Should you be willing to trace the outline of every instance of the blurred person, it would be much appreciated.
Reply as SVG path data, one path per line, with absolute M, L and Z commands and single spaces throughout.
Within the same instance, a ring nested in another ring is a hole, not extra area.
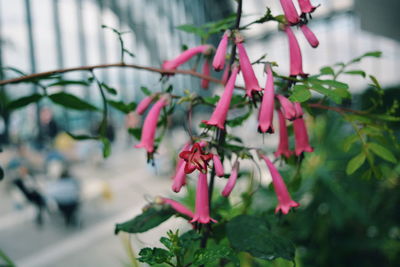
M 80 185 L 77 179 L 72 176 L 69 171 L 67 166 L 65 167 L 62 173 L 60 178 L 55 181 L 49 183 L 46 191 L 47 197 L 56 202 L 57 205 L 64 218 L 65 224 L 67 226 L 76 226 L 78 222 L 77 221 L 77 213 L 79 208 L 80 202 Z

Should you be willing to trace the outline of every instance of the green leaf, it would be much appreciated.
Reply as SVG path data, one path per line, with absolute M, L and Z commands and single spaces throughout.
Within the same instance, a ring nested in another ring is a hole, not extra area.
M 103 145 L 103 157 L 106 158 L 110 156 L 111 152 L 111 143 L 108 138 L 103 137 L 102 139 L 101 137 L 101 141 Z
M 103 82 L 102 81 L 101 85 L 109 94 L 113 95 L 117 95 L 117 90 L 115 88 L 111 87 Z
M 32 103 L 38 102 L 43 96 L 39 94 L 35 93 L 34 94 L 27 96 L 22 97 L 18 99 L 12 101 L 7 104 L 7 109 L 10 110 L 16 110 L 20 108 L 24 107 Z
M 244 114 L 244 115 L 236 117 L 236 118 L 229 120 L 226 121 L 226 124 L 231 127 L 234 127 L 242 125 L 243 122 L 249 118 L 252 114 L 252 110 L 250 107 L 249 111 Z
M 90 83 L 86 81 L 78 80 L 60 80 L 53 83 L 49 83 L 51 84 L 46 85 L 46 87 L 60 86 L 75 85 L 79 85 L 86 86 L 90 85 Z
M 142 233 L 147 231 L 157 226 L 171 217 L 175 212 L 170 208 L 166 206 L 152 206 L 143 211 L 143 213 L 130 220 L 120 224 L 117 224 L 115 228 L 115 234 L 118 234 L 119 231 L 130 233 Z
M 107 103 L 112 107 L 126 114 L 130 113 L 130 112 L 135 110 L 137 105 L 135 102 L 131 102 L 127 104 L 126 104 L 122 101 L 107 100 Z
M 202 248 L 200 249 L 195 252 L 194 257 L 193 265 L 196 266 L 211 264 L 218 262 L 218 260 L 222 259 L 226 259 L 231 261 L 234 265 L 235 266 L 240 266 L 240 263 L 234 252 L 230 247 L 223 245 L 219 245 L 209 248 L 206 249 Z
M 324 67 L 320 69 L 320 73 L 324 75 L 330 75 L 334 76 L 335 73 L 334 72 L 333 68 L 328 66 L 327 66 L 325 67 Z
M 353 158 L 349 161 L 346 169 L 346 173 L 349 175 L 350 175 L 356 171 L 356 170 L 360 168 L 365 161 L 366 157 L 364 153 L 365 152 L 361 152 L 361 153 Z
M 316 82 L 323 84 L 325 84 L 331 87 L 336 88 L 348 89 L 350 87 L 345 83 L 344 83 L 334 80 L 313 80 Z
M 351 136 L 346 137 L 343 142 L 343 150 L 346 152 L 348 152 L 353 144 L 357 141 L 359 140 L 359 136 L 357 135 L 349 135 Z
M 370 51 L 372 52 L 368 52 L 360 56 L 355 58 L 348 63 L 353 63 L 361 61 L 363 58 L 368 57 L 373 57 L 377 58 L 381 57 L 382 53 L 381 51 Z
M 132 135 L 138 140 L 142 139 L 141 138 L 141 134 L 142 128 L 130 128 L 129 127 L 128 132 Z
M 99 109 L 98 108 L 74 95 L 64 92 L 60 92 L 48 96 L 51 100 L 53 102 L 56 104 L 72 109 L 79 110 L 89 110 L 96 111 Z
M 400 117 L 397 117 L 385 114 L 370 114 L 372 115 L 368 115 L 372 118 L 379 120 L 388 121 L 397 122 L 395 121 L 400 121 Z
M 152 95 L 152 93 L 147 87 L 141 86 L 140 89 L 144 94 L 148 96 Z
M 375 153 L 378 156 L 385 160 L 390 162 L 395 163 L 397 162 L 395 156 L 393 155 L 391 151 L 381 145 L 380 145 L 376 143 L 368 143 L 368 149 Z
M 332 90 L 328 89 L 317 83 L 314 84 L 313 83 L 311 89 L 315 91 L 324 95 L 325 95 L 333 100 L 336 104 L 340 104 L 342 100 L 340 96 L 335 92 Z
M 188 33 L 192 33 L 201 37 L 205 37 L 207 34 L 204 30 L 191 24 L 185 24 L 176 27 L 177 29 Z
M 0 261 L 0 266 L 9 267 L 15 267 L 15 265 L 11 259 L 0 249 L 0 259 L 2 259 L 5 264 L 1 264 L 1 263 Z
M 280 236 L 273 234 L 268 227 L 265 219 L 250 215 L 239 215 L 228 222 L 226 230 L 228 239 L 231 245 L 235 250 L 248 252 L 255 257 L 268 260 L 272 260 L 279 257 L 293 261 L 295 254 L 295 248 L 292 242 Z
M 359 75 L 365 78 L 366 77 L 366 73 L 364 71 L 360 70 L 352 70 L 344 72 L 345 74 L 354 75 Z
M 75 140 L 97 140 L 98 138 L 98 137 L 86 135 L 75 135 L 69 132 L 66 132 L 69 136 Z
M 158 248 L 144 248 L 140 250 L 138 260 L 141 262 L 147 263 L 150 265 L 160 264 L 162 263 L 169 262 L 173 256 L 174 255 L 170 252 L 164 249 Z
M 214 105 L 219 101 L 220 97 L 217 95 L 215 95 L 211 97 L 203 97 L 203 101 L 208 104 L 213 105 Z
M 351 98 L 351 96 L 352 96 L 348 90 L 349 89 L 339 88 L 335 88 L 333 91 L 335 94 L 344 99 L 347 98 Z
M 311 94 L 307 86 L 303 85 L 295 85 L 293 89 L 293 91 L 289 99 L 294 102 L 304 102 L 311 98 Z
M 374 86 L 379 89 L 382 89 L 378 81 L 375 76 L 371 75 L 369 75 L 369 77 L 373 83 Z

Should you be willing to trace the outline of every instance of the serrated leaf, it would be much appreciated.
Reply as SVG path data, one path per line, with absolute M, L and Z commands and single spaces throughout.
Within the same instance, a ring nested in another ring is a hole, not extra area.
M 140 89 L 145 95 L 150 96 L 152 93 L 147 87 L 141 86 Z
M 230 247 L 223 245 L 220 245 L 205 249 L 204 248 L 200 249 L 195 252 L 194 257 L 193 265 L 196 266 L 205 265 L 215 263 L 219 261 L 221 259 L 225 259 L 230 260 L 233 264 L 235 266 L 240 266 L 240 263 L 237 257 L 234 252 Z
M 39 94 L 35 93 L 34 94 L 27 96 L 22 97 L 12 101 L 7 104 L 7 109 L 10 110 L 16 110 L 20 108 L 24 107 L 30 104 L 38 102 L 43 96 Z
M 350 175 L 356 171 L 356 170 L 360 168 L 365 161 L 366 157 L 364 153 L 362 151 L 360 154 L 354 157 L 349 161 L 346 169 L 346 173 L 349 175 Z
M 89 110 L 96 111 L 99 109 L 98 108 L 74 95 L 64 92 L 60 92 L 48 96 L 53 103 L 72 109 L 79 110 Z
M 173 255 L 172 253 L 164 249 L 160 248 L 144 248 L 140 250 L 138 260 L 141 262 L 147 263 L 152 266 L 152 265 L 159 264 L 167 262 L 169 262 Z
M 268 260 L 272 260 L 279 257 L 293 261 L 295 254 L 295 248 L 292 242 L 280 236 L 273 234 L 265 221 L 265 219 L 251 215 L 239 215 L 227 223 L 226 231 L 228 239 L 231 245 L 235 250 L 248 252 L 255 257 Z
M 365 78 L 366 77 L 366 73 L 364 71 L 360 70 L 349 70 L 351 71 L 347 71 L 343 72 L 346 74 L 353 75 L 359 75 Z
M 295 85 L 293 89 L 293 91 L 290 97 L 288 98 L 293 102 L 304 102 L 311 98 L 311 94 L 307 86 L 303 85 Z
M 324 75 L 331 75 L 333 76 L 335 74 L 333 69 L 334 68 L 328 66 L 324 67 L 320 69 L 320 73 Z
M 107 100 L 107 103 L 114 108 L 126 114 L 127 114 L 130 112 L 135 110 L 137 105 L 135 102 L 131 102 L 127 104 L 122 101 Z
M 368 143 L 368 149 L 375 153 L 378 156 L 385 160 L 390 162 L 395 163 L 397 162 L 395 156 L 393 155 L 391 151 L 381 145 L 380 145 L 376 143 Z
M 119 231 L 130 233 L 142 233 L 147 231 L 159 225 L 163 222 L 170 218 L 171 216 L 175 214 L 174 210 L 166 206 L 158 207 L 152 207 L 146 208 L 143 213 L 137 216 L 130 220 L 123 223 L 117 224 L 115 228 L 115 234 L 118 234 Z

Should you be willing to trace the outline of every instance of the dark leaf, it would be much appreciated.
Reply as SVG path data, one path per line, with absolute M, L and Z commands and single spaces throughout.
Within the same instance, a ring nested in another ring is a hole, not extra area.
M 46 85 L 46 87 L 61 86 L 74 85 L 78 85 L 87 86 L 91 84 L 87 81 L 77 80 L 59 80 L 53 83 L 49 83 L 51 84 Z
M 364 71 L 360 70 L 352 70 L 344 72 L 345 74 L 354 75 L 359 75 L 365 78 L 366 77 L 366 73 Z
M 179 30 L 181 30 L 188 33 L 192 33 L 201 37 L 205 37 L 207 34 L 203 29 L 195 26 L 191 24 L 185 24 L 175 27 Z
M 210 264 L 218 262 L 221 259 L 226 259 L 231 261 L 234 265 L 235 266 L 240 266 L 240 263 L 234 252 L 230 247 L 223 245 L 219 245 L 210 248 L 204 249 L 202 248 L 196 251 L 194 257 L 193 265 L 196 266 Z
M 55 103 L 71 109 L 80 110 L 89 110 L 96 111 L 99 109 L 98 108 L 74 95 L 64 92 L 61 92 L 50 95 L 49 94 L 49 98 Z
M 378 81 L 375 76 L 371 75 L 369 75 L 370 78 L 373 83 L 374 86 L 379 89 L 382 89 L 379 82 Z
M 137 105 L 135 102 L 131 102 L 127 104 L 122 101 L 107 100 L 107 103 L 112 107 L 126 114 L 127 114 L 130 112 L 135 110 Z
M 203 97 L 204 102 L 211 105 L 215 105 L 219 100 L 221 98 L 217 95 L 215 95 L 211 97 Z
M 70 137 L 76 140 L 94 140 L 98 139 L 98 137 L 86 135 L 75 135 L 69 132 L 66 132 Z
M 139 128 L 130 128 L 129 127 L 128 132 L 132 135 L 138 140 L 142 139 L 141 138 L 141 130 L 143 129 Z
M 231 127 L 234 127 L 242 125 L 243 122 L 249 118 L 252 114 L 252 110 L 250 107 L 249 111 L 244 114 L 244 115 L 236 117 L 236 118 L 229 120 L 226 121 L 226 124 Z
M 278 236 L 272 233 L 264 219 L 259 217 L 248 215 L 239 215 L 227 223 L 227 236 L 230 243 L 233 248 L 238 251 L 244 251 L 249 253 L 255 257 L 268 260 L 272 260 L 279 257 L 293 261 L 295 254 L 295 248 L 292 242 L 280 236 Z
M 141 86 L 140 89 L 145 95 L 150 96 L 152 93 L 147 87 Z
M 117 90 L 115 88 L 111 87 L 105 83 L 103 82 L 102 81 L 101 85 L 109 94 L 113 95 L 117 95 Z
M 170 252 L 164 249 L 158 248 L 143 248 L 139 253 L 139 258 L 137 259 L 141 262 L 147 263 L 150 265 L 160 264 L 162 263 L 169 262 L 173 256 L 174 255 Z
M 0 165 L 0 182 L 4 177 L 4 171 L 2 167 Z
M 130 220 L 120 224 L 117 224 L 115 230 L 115 234 L 118 234 L 119 231 L 130 233 L 142 233 L 147 231 L 157 226 L 171 217 L 175 212 L 171 208 L 167 207 L 149 207 L 141 214 Z
M 32 103 L 35 103 L 39 101 L 43 96 L 39 94 L 36 93 L 31 95 L 22 97 L 18 99 L 12 101 L 8 103 L 7 108 L 9 110 L 15 110 L 26 106 Z

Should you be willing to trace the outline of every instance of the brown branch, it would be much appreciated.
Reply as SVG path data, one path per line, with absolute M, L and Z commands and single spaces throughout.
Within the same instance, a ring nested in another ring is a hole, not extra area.
M 317 103 L 312 103 L 307 105 L 309 106 L 309 107 L 321 109 L 330 110 L 340 113 L 345 113 L 343 112 L 350 113 L 361 115 L 364 115 L 368 112 L 356 110 L 346 108 L 338 107 L 327 106 Z
M 210 76 L 205 75 L 201 73 L 191 70 L 167 70 L 159 68 L 143 66 L 134 64 L 116 63 L 112 64 L 103 64 L 99 65 L 83 66 L 68 68 L 60 69 L 44 72 L 36 73 L 15 78 L 0 81 L 0 86 L 3 85 L 15 83 L 23 82 L 57 74 L 78 71 L 91 71 L 95 69 L 100 69 L 116 67 L 122 67 L 131 68 L 153 72 L 159 73 L 162 75 L 172 75 L 177 74 L 190 75 L 201 79 L 205 79 L 215 83 L 224 85 L 223 81 Z M 239 89 L 244 89 L 244 87 L 240 86 L 235 87 Z

